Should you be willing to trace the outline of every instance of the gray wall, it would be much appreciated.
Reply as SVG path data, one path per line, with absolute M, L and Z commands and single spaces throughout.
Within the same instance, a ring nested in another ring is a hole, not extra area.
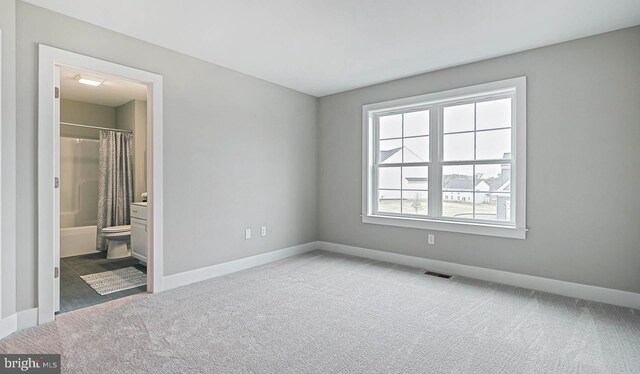
M 0 27 L 2 35 L 2 126 L 0 135 L 2 156 L 1 197 L 0 205 L 2 213 L 1 220 L 2 229 L 1 233 L 2 251 L 1 257 L 2 317 L 8 316 L 16 312 L 15 292 L 16 272 L 15 262 L 16 250 L 16 147 L 16 81 L 15 74 L 16 70 L 15 61 L 15 4 L 13 0 L 0 0 Z
M 640 292 L 640 192 L 640 145 L 640 27 L 636 27 L 382 84 L 324 97 L 319 101 L 319 236 L 320 240 L 556 279 L 635 292 Z M 530 229 L 526 241 L 440 232 L 435 232 L 436 245 L 427 246 L 427 231 L 365 224 L 361 223 L 361 108 L 364 104 L 428 93 L 524 75 L 528 77 L 528 146 L 527 225 Z
M 63 92 L 60 107 L 60 120 L 63 122 L 67 122 L 81 124 L 85 124 L 93 126 L 114 128 L 116 125 L 116 108 L 108 106 L 101 105 L 65 99 Z M 91 131 L 97 132 L 95 129 Z
M 91 125 L 94 126 L 114 128 L 117 127 L 116 118 L 116 108 L 112 107 L 77 101 L 64 99 L 64 92 L 60 104 L 60 118 L 61 122 Z M 93 129 L 89 129 L 64 125 L 61 125 L 60 134 L 63 137 L 74 137 L 94 139 L 99 139 L 99 131 Z
M 119 128 L 133 131 L 135 127 L 135 100 L 132 100 L 116 108 L 115 109 L 116 117 L 116 121 Z
M 116 108 L 116 117 L 117 127 L 123 129 L 131 130 L 133 135 L 133 168 L 134 172 L 133 191 L 134 189 L 133 201 L 138 202 L 142 201 L 141 194 L 147 191 L 146 184 L 146 142 L 147 113 L 146 115 L 147 106 L 145 101 L 133 100 Z
M 164 226 L 165 276 L 316 240 L 316 145 L 316 98 L 294 91 L 27 4 L 17 2 L 18 113 L 17 154 L 18 176 L 18 280 L 18 310 L 36 306 L 36 263 L 37 117 L 37 44 L 41 43 L 161 74 L 164 78 Z M 244 240 L 244 229 L 251 226 L 257 231 L 262 224 L 269 227 L 269 236 Z
M 147 108 L 147 102 L 145 101 L 135 100 L 135 114 L 134 141 L 134 201 L 142 201 L 142 193 L 147 192 Z

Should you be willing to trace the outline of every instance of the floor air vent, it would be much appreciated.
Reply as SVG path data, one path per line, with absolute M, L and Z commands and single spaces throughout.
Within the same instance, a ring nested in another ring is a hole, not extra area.
M 431 276 L 447 279 L 449 279 L 453 276 L 449 275 L 443 274 L 435 272 L 430 271 L 426 271 L 424 274 Z

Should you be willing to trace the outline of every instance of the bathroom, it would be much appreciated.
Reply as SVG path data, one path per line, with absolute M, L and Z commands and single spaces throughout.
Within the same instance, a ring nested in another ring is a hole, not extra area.
M 68 67 L 60 67 L 60 146 L 59 216 L 60 228 L 59 259 L 60 283 L 59 304 L 55 308 L 61 313 L 113 300 L 146 291 L 147 233 L 147 86 Z

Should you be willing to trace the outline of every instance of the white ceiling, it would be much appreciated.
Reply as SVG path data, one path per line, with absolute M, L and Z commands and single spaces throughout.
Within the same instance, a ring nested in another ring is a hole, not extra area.
M 60 84 L 61 98 L 95 104 L 113 107 L 117 107 L 135 99 L 135 100 L 147 101 L 147 87 L 141 84 L 119 79 L 115 79 L 111 77 L 81 70 L 75 68 L 61 67 L 60 72 Z M 99 86 L 94 87 L 79 83 L 75 79 L 77 75 L 82 75 L 90 78 L 94 78 L 105 81 Z
M 640 24 L 640 0 L 271 0 L 183 0 L 25 0 L 31 3 L 159 45 L 309 94 L 319 96 L 507 54 Z

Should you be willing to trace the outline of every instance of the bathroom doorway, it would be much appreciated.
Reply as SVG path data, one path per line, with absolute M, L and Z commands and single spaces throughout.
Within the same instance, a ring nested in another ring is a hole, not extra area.
M 112 300 L 140 292 L 159 292 L 162 284 L 162 147 L 162 79 L 159 75 L 58 49 L 40 45 L 39 81 L 38 240 L 38 324 L 53 320 L 56 312 L 64 312 Z
M 54 296 L 54 311 L 62 313 L 146 291 L 147 243 L 146 239 L 147 211 L 146 166 L 147 89 L 145 85 L 66 66 L 60 66 L 59 103 L 60 114 L 59 177 L 60 237 L 59 254 L 56 258 L 59 277 L 55 279 L 59 286 L 59 297 Z

